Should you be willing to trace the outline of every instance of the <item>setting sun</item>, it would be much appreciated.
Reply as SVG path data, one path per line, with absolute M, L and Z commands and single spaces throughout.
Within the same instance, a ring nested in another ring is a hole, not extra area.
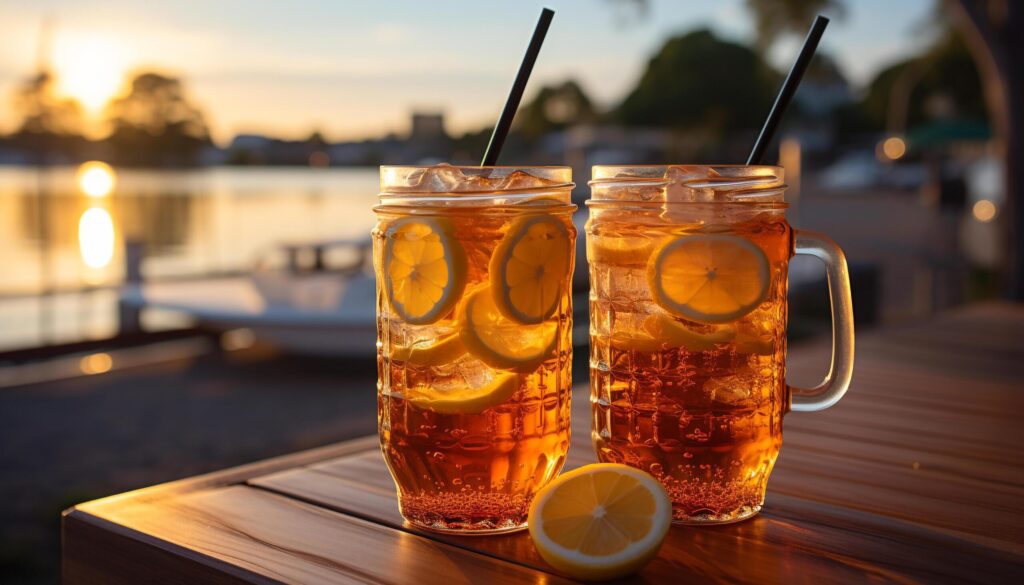
M 109 40 L 93 36 L 79 36 L 69 35 L 65 37 L 59 37 L 55 49 L 53 59 L 58 82 L 58 92 L 79 101 L 85 109 L 94 112 L 100 111 L 119 90 L 124 81 L 125 68 L 123 58 L 124 52 Z

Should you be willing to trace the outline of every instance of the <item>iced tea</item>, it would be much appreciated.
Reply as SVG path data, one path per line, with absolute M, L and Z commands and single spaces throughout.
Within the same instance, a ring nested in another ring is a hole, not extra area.
M 600 461 L 625 463 L 648 471 L 663 482 L 673 501 L 675 521 L 692 523 L 727 522 L 750 517 L 761 508 L 769 475 L 781 445 L 782 417 L 786 408 L 785 349 L 787 270 L 793 247 L 792 232 L 784 216 L 785 204 L 781 202 L 781 175 L 705 181 L 706 168 L 669 168 L 665 176 L 595 181 L 588 232 L 588 254 L 591 278 L 591 371 L 593 436 Z
M 382 451 L 398 488 L 401 514 L 412 524 L 440 531 L 484 533 L 518 529 L 525 525 L 528 506 L 534 494 L 560 471 L 569 445 L 571 381 L 571 282 L 575 235 L 569 169 L 458 168 L 444 166 L 405 168 L 383 167 L 381 204 L 375 209 L 379 221 L 373 233 L 378 285 L 378 418 Z

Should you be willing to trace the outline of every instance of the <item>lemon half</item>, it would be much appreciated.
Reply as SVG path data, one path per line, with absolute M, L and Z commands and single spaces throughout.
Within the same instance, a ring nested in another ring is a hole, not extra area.
M 645 472 L 620 464 L 600 463 L 585 466 L 561 475 L 538 492 L 531 505 L 528 517 L 529 532 L 539 553 L 549 564 L 575 578 L 590 580 L 604 580 L 622 577 L 638 570 L 655 556 L 668 532 L 672 519 L 672 506 L 668 495 L 659 481 Z

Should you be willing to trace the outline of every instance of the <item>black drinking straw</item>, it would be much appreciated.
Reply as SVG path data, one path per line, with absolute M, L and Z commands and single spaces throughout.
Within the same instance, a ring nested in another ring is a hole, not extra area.
M 765 151 L 772 140 L 783 115 L 794 95 L 809 64 L 813 57 L 820 40 L 829 22 L 828 18 L 818 15 L 815 19 L 808 33 L 797 59 L 786 78 L 747 160 L 747 165 L 760 164 Z
M 521 65 L 518 72 L 503 110 L 495 126 L 480 166 L 492 166 L 496 164 L 500 152 L 506 139 L 522 97 L 529 78 L 554 14 L 553 10 L 544 7 L 541 14 Z

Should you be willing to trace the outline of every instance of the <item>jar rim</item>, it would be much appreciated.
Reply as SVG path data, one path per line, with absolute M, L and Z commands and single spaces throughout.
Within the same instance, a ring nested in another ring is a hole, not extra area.
M 785 201 L 764 201 L 748 200 L 726 201 L 670 201 L 654 200 L 650 201 L 634 200 L 590 199 L 583 203 L 589 208 L 597 208 L 626 209 L 642 211 L 651 210 L 698 208 L 702 206 L 711 206 L 719 210 L 732 207 L 739 211 L 751 212 L 758 211 L 787 210 L 791 205 Z
M 722 164 L 634 164 L 630 165 L 608 164 L 601 164 L 591 166 L 592 177 L 600 172 L 605 173 L 613 171 L 627 171 L 633 169 L 641 171 L 648 171 L 641 174 L 623 175 L 623 179 L 630 176 L 647 177 L 653 177 L 653 171 L 661 170 L 662 176 L 670 169 L 695 169 L 699 168 L 710 169 L 719 169 L 730 171 L 741 169 L 752 169 L 772 171 L 781 179 L 784 175 L 784 168 L 778 165 Z M 604 176 L 600 178 L 615 178 Z
M 464 166 L 440 164 L 436 165 L 381 165 L 380 170 L 380 194 L 395 194 L 429 196 L 442 194 L 446 196 L 459 197 L 469 194 L 494 193 L 521 193 L 571 190 L 576 186 L 572 181 L 572 168 L 564 165 L 554 166 L 536 165 Z M 457 173 L 453 183 L 424 181 L 424 174 L 431 170 L 441 169 Z M 500 181 L 517 173 L 522 173 L 535 181 L 528 180 L 511 183 Z
M 577 205 L 571 203 L 554 202 L 548 205 L 499 204 L 486 206 L 461 206 L 421 204 L 407 205 L 392 203 L 382 203 L 372 207 L 372 211 L 377 214 L 447 216 L 463 214 L 484 215 L 532 214 L 541 215 L 571 215 L 578 209 Z
M 710 203 L 742 203 L 748 205 L 782 200 L 786 187 L 784 180 L 785 168 L 773 165 L 750 165 L 728 164 L 721 165 L 595 165 L 592 169 L 592 179 L 589 183 L 592 200 L 631 201 L 655 200 L 669 204 L 697 202 Z M 663 191 L 660 197 L 641 197 L 638 193 L 652 189 Z M 666 202 L 671 190 L 675 191 L 671 196 L 672 200 Z

